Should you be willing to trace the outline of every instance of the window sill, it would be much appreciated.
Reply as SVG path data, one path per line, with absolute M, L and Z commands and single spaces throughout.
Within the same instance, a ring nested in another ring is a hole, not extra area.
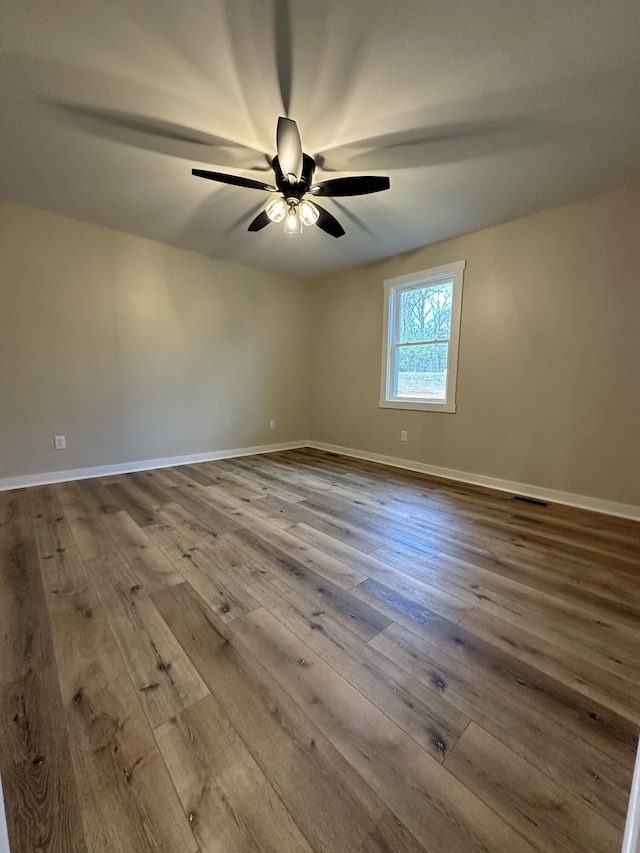
M 446 413 L 456 413 L 456 403 L 437 403 L 406 400 L 379 400 L 379 408 L 387 408 L 409 410 L 426 411 Z

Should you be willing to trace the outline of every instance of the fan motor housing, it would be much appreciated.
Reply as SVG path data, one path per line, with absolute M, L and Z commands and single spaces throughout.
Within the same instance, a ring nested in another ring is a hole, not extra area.
M 303 154 L 303 162 L 302 173 L 299 181 L 292 185 L 287 178 L 282 172 L 277 155 L 272 159 L 272 165 L 275 175 L 275 182 L 278 189 L 285 198 L 295 198 L 299 200 L 309 191 L 316 166 L 315 160 L 307 154 Z

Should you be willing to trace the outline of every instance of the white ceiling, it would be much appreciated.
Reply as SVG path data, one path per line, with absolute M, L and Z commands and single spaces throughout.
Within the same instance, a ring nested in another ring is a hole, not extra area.
M 0 16 L 0 196 L 242 264 L 298 276 L 311 276 L 363 263 L 640 180 L 640 2 L 630 0 L 323 0 L 3 0 Z M 361 173 L 390 175 L 392 190 L 375 195 L 322 202 L 343 223 L 347 235 L 337 240 L 312 227 L 300 237 L 287 237 L 276 224 L 254 234 L 245 229 L 269 197 L 257 191 L 217 184 L 190 176 L 192 168 L 215 168 L 271 181 L 271 172 L 252 173 L 250 166 L 266 167 L 264 154 L 274 155 L 276 120 L 285 112 L 297 121 L 306 153 L 322 155 L 326 170 L 317 169 L 316 179 Z

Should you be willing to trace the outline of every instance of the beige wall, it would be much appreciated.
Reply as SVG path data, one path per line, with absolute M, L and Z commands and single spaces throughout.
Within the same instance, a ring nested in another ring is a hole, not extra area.
M 296 282 L 22 206 L 0 203 L 0 478 L 307 439 L 626 504 L 640 504 L 640 257 L 636 248 L 640 231 L 640 189 L 624 189 L 314 282 Z M 456 415 L 379 409 L 383 279 L 465 258 L 466 264 Z M 66 434 L 67 450 L 53 450 L 53 435 Z M 400 429 L 408 430 L 407 444 L 399 442 Z M 270 419 L 277 419 L 278 430 L 268 431 Z
M 313 284 L 312 379 L 312 438 L 327 443 L 627 504 L 640 504 L 640 189 L 625 189 L 449 241 Z M 456 414 L 388 410 L 378 408 L 382 334 L 383 280 L 466 258 Z M 407 444 L 399 442 L 400 429 L 408 430 Z
M 143 239 L 12 204 L 0 204 L 0 478 L 67 469 L 158 458 L 304 439 L 308 436 L 308 285 L 200 256 Z M 66 434 L 67 450 L 54 451 L 53 436 Z M 277 420 L 276 432 L 267 429 L 270 419 Z

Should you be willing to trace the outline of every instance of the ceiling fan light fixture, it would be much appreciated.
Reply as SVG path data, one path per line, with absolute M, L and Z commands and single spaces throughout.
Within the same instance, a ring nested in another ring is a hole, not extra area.
M 300 234 L 305 226 L 315 225 L 324 232 L 335 238 L 343 236 L 345 232 L 338 220 L 326 209 L 305 199 L 307 193 L 316 196 L 339 197 L 356 196 L 379 192 L 390 188 L 390 178 L 380 176 L 355 176 L 329 179 L 313 185 L 313 177 L 316 166 L 316 159 L 304 153 L 297 124 L 294 120 L 281 116 L 278 120 L 276 132 L 276 155 L 269 159 L 274 173 L 275 185 L 242 176 L 192 168 L 192 174 L 198 177 L 243 188 L 265 191 L 277 194 L 248 225 L 248 232 L 258 232 L 273 222 L 284 222 L 284 232 L 290 234 Z
M 314 204 L 306 200 L 302 200 L 299 205 L 299 216 L 302 223 L 306 226 L 310 226 L 315 225 L 319 217 L 319 210 Z
M 284 233 L 291 235 L 302 233 L 302 222 L 298 212 L 298 202 L 294 199 L 287 199 L 288 209 L 284 221 Z
M 277 198 L 268 205 L 266 209 L 267 215 L 272 222 L 278 223 L 283 221 L 287 212 L 287 204 L 283 198 Z

